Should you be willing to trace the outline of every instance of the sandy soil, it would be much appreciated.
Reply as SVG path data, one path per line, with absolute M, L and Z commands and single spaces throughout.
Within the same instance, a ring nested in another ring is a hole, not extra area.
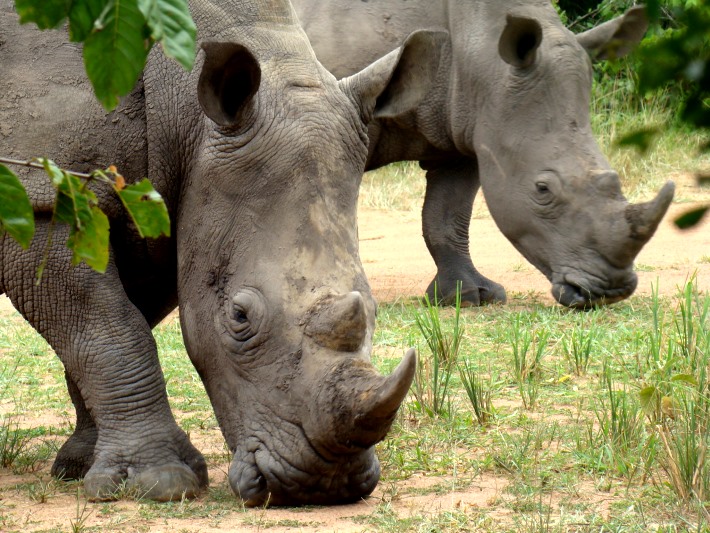
M 421 236 L 421 224 L 418 214 L 361 210 L 360 223 L 361 258 L 377 300 L 388 302 L 398 299 L 421 296 L 437 271 Z M 700 289 L 710 289 L 710 215 L 693 229 L 681 231 L 672 222 L 675 217 L 691 208 L 690 204 L 672 205 L 652 240 L 643 248 L 636 261 L 639 283 L 636 294 L 650 295 L 652 285 L 657 283 L 662 294 L 675 294 L 676 287 L 682 285 L 696 271 Z M 477 269 L 487 277 L 504 285 L 510 297 L 536 293 L 550 303 L 554 304 L 548 280 L 524 259 L 500 232 L 491 218 L 472 219 L 470 229 L 472 258 Z
M 112 530 L 164 532 L 191 531 L 257 531 L 267 528 L 271 531 L 361 531 L 368 528 L 353 518 L 371 514 L 378 503 L 390 500 L 394 491 L 399 495 L 392 502 L 392 508 L 401 518 L 416 514 L 437 513 L 449 509 L 487 509 L 504 497 L 505 479 L 492 476 L 478 476 L 470 487 L 462 492 L 455 489 L 456 479 L 414 477 L 393 487 L 380 485 L 371 497 L 354 505 L 324 508 L 251 510 L 246 512 L 237 509 L 206 518 L 196 517 L 194 510 L 180 514 L 180 509 L 172 509 L 168 517 L 146 519 L 134 502 L 122 501 L 109 504 L 111 512 L 103 512 L 104 506 L 88 504 L 84 526 Z M 361 256 L 376 297 L 382 302 L 406 299 L 422 295 L 435 270 L 422 239 L 418 214 L 364 210 L 360 215 Z M 672 226 L 671 217 L 689 207 L 675 205 L 653 239 L 643 250 L 637 260 L 640 280 L 637 294 L 650 294 L 652 284 L 658 283 L 661 294 L 673 294 L 695 272 L 701 289 L 710 290 L 710 220 L 690 231 L 681 232 Z M 39 531 L 70 531 L 72 522 L 77 520 L 77 495 L 55 490 L 47 503 L 37 503 L 29 498 L 27 488 L 11 489 L 20 483 L 36 483 L 38 479 L 49 481 L 49 464 L 39 472 L 22 476 L 0 469 L 0 530 Z M 547 280 L 521 257 L 501 234 L 489 218 L 472 220 L 471 230 L 474 261 L 481 272 L 506 286 L 509 296 L 524 299 L 533 296 L 553 304 Z M 208 453 L 220 453 L 222 442 L 218 430 L 191 436 L 199 448 Z M 450 483 L 453 490 L 442 495 L 415 496 L 410 489 Z M 210 471 L 212 486 L 224 486 L 225 473 L 221 468 Z M 44 425 L 63 425 L 65 421 L 58 417 L 38 422 Z M 0 312 L 11 313 L 7 299 L 0 296 Z M 198 501 L 188 505 L 201 505 Z

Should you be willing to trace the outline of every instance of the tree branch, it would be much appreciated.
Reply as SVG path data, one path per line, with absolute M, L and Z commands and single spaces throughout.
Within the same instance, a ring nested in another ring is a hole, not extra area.
M 19 166 L 23 166 L 33 168 L 44 170 L 44 166 L 42 164 L 32 161 L 23 161 L 0 157 L 0 163 Z M 64 170 L 68 174 L 81 178 L 86 179 L 91 179 L 94 177 L 90 174 Z

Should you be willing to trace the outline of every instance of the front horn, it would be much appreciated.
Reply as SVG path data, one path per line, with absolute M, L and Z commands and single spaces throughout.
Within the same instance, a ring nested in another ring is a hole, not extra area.
M 406 397 L 414 377 L 416 366 L 416 353 L 414 349 L 409 349 L 396 369 L 387 377 L 380 375 L 371 363 L 358 359 L 344 360 L 333 368 L 323 379 L 321 388 L 316 400 L 316 410 L 319 414 L 317 423 L 318 429 L 313 436 L 322 449 L 335 453 L 354 453 L 369 448 L 383 439 L 389 430 L 399 407 Z
M 633 239 L 640 242 L 641 245 L 645 244 L 651 237 L 657 228 L 666 212 L 674 196 L 675 185 L 672 181 L 668 181 L 662 188 L 655 199 L 651 201 L 639 204 L 631 204 L 626 206 L 625 211 L 625 217 L 630 227 L 630 234 Z

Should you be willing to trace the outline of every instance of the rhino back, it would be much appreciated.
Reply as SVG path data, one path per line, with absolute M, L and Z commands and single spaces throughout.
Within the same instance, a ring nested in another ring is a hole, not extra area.
M 320 0 L 291 0 L 302 25 L 320 62 L 338 78 L 356 73 L 400 45 L 408 34 L 417 29 L 442 29 L 446 27 L 446 14 L 443 0 L 331 0 L 327 2 Z
M 145 177 L 147 168 L 145 153 L 145 115 L 139 87 L 124 101 L 116 112 L 107 115 L 98 103 L 84 72 L 81 47 L 75 43 L 70 43 L 65 29 L 46 31 L 40 31 L 33 25 L 20 25 L 11 0 L 0 0 L 0 124 L 0 155 L 25 160 L 37 157 L 46 157 L 54 160 L 64 167 L 79 172 L 87 172 L 114 164 L 131 180 Z M 37 211 L 50 209 L 55 193 L 42 173 L 25 169 L 14 169 L 22 177 Z M 101 201 L 109 209 L 112 202 L 107 198 Z

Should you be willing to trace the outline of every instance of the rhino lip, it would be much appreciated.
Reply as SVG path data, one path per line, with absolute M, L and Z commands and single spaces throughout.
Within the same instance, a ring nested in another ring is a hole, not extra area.
M 308 472 L 284 459 L 274 460 L 280 455 L 262 442 L 257 448 L 242 455 L 236 452 L 229 470 L 228 477 L 234 493 L 241 499 L 246 507 L 305 505 L 329 505 L 351 503 L 369 495 L 374 489 L 380 477 L 380 467 L 373 450 L 369 449 L 363 452 L 361 470 L 347 468 L 359 463 L 352 455 L 330 459 L 331 454 L 324 455 L 310 441 L 301 427 L 296 425 L 304 439 L 305 445 L 300 451 L 317 463 Z M 331 470 L 335 473 L 330 482 L 324 473 Z M 306 483 L 298 482 L 308 478 Z M 341 485 L 337 482 L 341 480 L 345 480 Z
M 565 276 L 562 281 L 553 283 L 552 289 L 552 293 L 554 297 L 560 304 L 571 308 L 585 310 L 612 304 L 623 300 L 630 296 L 636 288 L 638 280 L 636 274 L 632 273 L 627 276 L 620 285 L 612 288 L 602 288 L 590 286 L 588 283 L 581 282 L 569 276 Z

